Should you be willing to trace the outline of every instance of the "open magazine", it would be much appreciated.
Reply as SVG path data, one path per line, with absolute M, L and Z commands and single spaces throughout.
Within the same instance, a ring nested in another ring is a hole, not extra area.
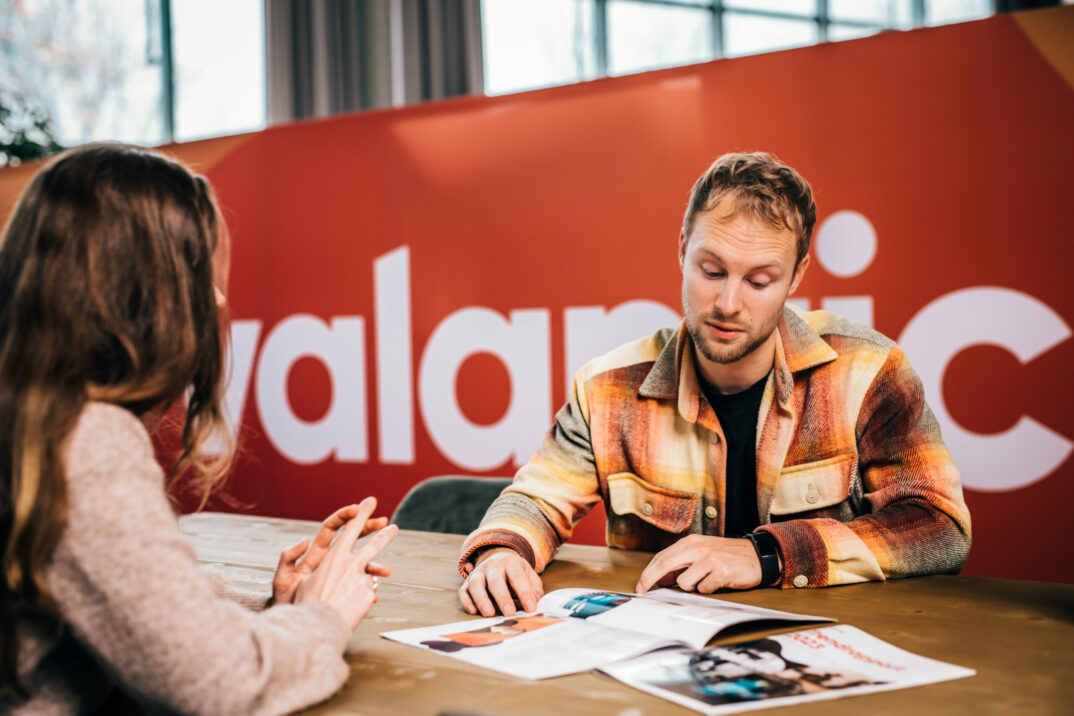
M 757 621 L 828 622 L 832 619 L 777 611 L 669 590 L 655 590 L 643 596 L 575 588 L 555 590 L 540 599 L 536 613 L 520 613 L 512 617 L 481 618 L 437 626 L 383 632 L 382 637 L 438 652 L 474 664 L 524 678 L 540 679 L 589 670 L 618 660 L 663 648 L 676 646 L 700 649 L 717 633 L 734 624 Z
M 599 670 L 628 685 L 709 715 L 772 707 L 902 688 L 974 675 L 975 671 L 909 653 L 850 626 L 839 625 L 780 635 L 702 650 L 665 650 L 605 666 Z

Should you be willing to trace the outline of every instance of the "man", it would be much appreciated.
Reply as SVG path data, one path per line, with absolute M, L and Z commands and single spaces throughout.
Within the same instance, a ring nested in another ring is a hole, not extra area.
M 678 330 L 666 329 L 593 360 L 580 370 L 543 446 L 489 509 L 479 528 L 464 543 L 459 567 L 466 579 L 458 594 L 467 612 L 514 614 L 513 592 L 526 610 L 532 610 L 543 591 L 539 575 L 576 523 L 600 499 L 606 504 L 609 546 L 658 552 L 640 575 L 635 589 L 641 594 L 657 584 L 708 593 L 722 588 L 815 587 L 960 570 L 970 549 L 970 522 L 959 479 L 917 378 L 899 347 L 877 332 L 824 311 L 806 313 L 785 304 L 806 273 L 816 210 L 810 186 L 799 174 L 765 153 L 720 156 L 694 185 L 678 241 L 684 320 Z

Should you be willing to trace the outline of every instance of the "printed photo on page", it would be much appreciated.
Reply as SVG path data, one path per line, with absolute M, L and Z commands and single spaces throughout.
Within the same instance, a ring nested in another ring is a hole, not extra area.
M 912 654 L 850 626 L 841 625 L 781 635 L 703 650 L 668 650 L 641 656 L 602 667 L 601 671 L 630 686 L 710 715 L 814 701 L 903 688 L 975 675 L 974 671 Z
M 721 630 L 739 623 L 765 621 L 830 622 L 830 618 L 779 611 L 667 589 L 654 590 L 642 596 L 620 593 L 571 588 L 556 590 L 546 595 L 539 604 L 540 611 L 554 615 L 567 615 L 605 626 L 653 635 L 667 641 L 680 642 L 694 648 L 701 648 Z
M 627 657 L 666 647 L 685 646 L 700 648 L 722 629 L 741 622 L 773 620 L 815 622 L 831 619 L 776 611 L 705 597 L 660 589 L 644 596 L 587 589 L 561 589 L 548 593 L 539 601 L 537 613 L 520 613 L 512 617 L 474 619 L 443 625 L 385 632 L 383 637 L 523 678 L 539 679 L 588 670 Z

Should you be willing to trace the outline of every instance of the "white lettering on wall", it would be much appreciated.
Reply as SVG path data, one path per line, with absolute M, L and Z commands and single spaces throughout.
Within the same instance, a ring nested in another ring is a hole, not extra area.
M 339 462 L 365 462 L 368 458 L 365 380 L 364 319 L 360 317 L 334 317 L 330 325 L 312 315 L 298 314 L 281 321 L 266 338 L 259 361 L 256 391 L 261 421 L 268 438 L 281 453 L 296 463 L 309 464 L 322 461 L 333 455 Z M 295 415 L 291 408 L 287 392 L 287 376 L 297 359 L 307 356 L 317 359 L 327 368 L 332 386 L 330 407 L 320 421 L 308 422 Z
M 829 215 L 817 228 L 814 254 L 818 262 L 826 271 L 834 276 L 845 278 L 856 276 L 864 272 L 874 261 L 878 246 L 876 231 L 868 218 L 856 211 L 842 210 Z M 821 298 L 821 308 L 873 328 L 874 313 L 872 296 L 842 296 Z M 793 302 L 808 310 L 808 299 L 798 299 Z
M 823 297 L 821 303 L 822 309 L 839 315 L 850 320 L 861 323 L 871 328 L 873 327 L 873 298 L 869 296 L 840 296 L 838 297 Z
M 565 359 L 566 377 L 569 382 L 584 363 L 621 345 L 650 335 L 660 328 L 677 326 L 681 321 L 681 316 L 663 303 L 649 300 L 633 300 L 622 303 L 607 311 L 602 307 L 571 307 L 564 310 L 565 334 Z
M 411 308 L 410 299 L 409 248 L 401 247 L 374 260 L 376 376 L 379 462 L 387 464 L 410 464 L 414 462 L 414 422 L 412 378 Z
M 550 375 L 549 312 L 545 309 L 511 311 L 509 322 L 500 314 L 487 308 L 469 307 L 450 314 L 434 330 L 424 350 L 419 371 L 419 403 L 427 431 L 441 453 L 458 465 L 475 471 L 491 469 L 511 459 L 519 466 L 535 452 L 551 421 L 550 405 L 551 387 Z M 507 411 L 497 423 L 486 426 L 474 424 L 462 413 L 456 395 L 456 379 L 458 370 L 467 357 L 480 352 L 490 353 L 502 361 L 510 376 L 511 398 Z
M 975 345 L 993 345 L 1009 351 L 1024 364 L 1069 338 L 1072 330 L 1055 311 L 1034 297 L 1007 288 L 975 287 L 950 293 L 931 302 L 914 316 L 904 329 L 899 342 L 921 377 L 928 401 L 941 425 L 944 439 L 967 487 L 984 491 L 1012 490 L 1030 484 L 1048 475 L 1068 458 L 1074 443 L 1033 419 L 1023 415 L 1013 428 L 988 436 L 965 429 L 951 417 L 946 407 L 942 390 L 943 375 L 950 360 L 962 350 Z
M 552 403 L 549 311 L 545 309 L 514 310 L 507 317 L 486 307 L 468 306 L 448 315 L 438 324 L 421 352 L 417 389 L 423 426 L 442 455 L 464 469 L 483 472 L 509 461 L 519 466 L 537 449 L 550 424 Z M 282 455 L 297 463 L 308 464 L 331 458 L 344 462 L 369 461 L 364 318 L 356 315 L 322 319 L 302 314 L 286 317 L 265 337 L 260 356 L 256 353 L 262 326 L 258 320 L 233 321 L 231 347 L 232 374 L 225 399 L 233 425 L 240 425 L 256 361 L 256 407 L 267 438 Z M 987 491 L 1014 490 L 1048 476 L 1072 455 L 1074 442 L 1026 415 L 1002 433 L 984 435 L 963 428 L 949 413 L 942 392 L 943 373 L 954 356 L 972 345 L 989 344 L 1005 349 L 1025 363 L 1071 337 L 1071 329 L 1055 311 L 1032 296 L 1005 288 L 975 287 L 943 295 L 920 310 L 906 326 L 899 341 L 922 378 L 926 394 L 967 487 Z M 375 347 L 379 463 L 415 463 L 415 414 L 409 249 L 404 246 L 374 259 Z M 568 380 L 585 361 L 679 321 L 679 314 L 660 302 L 634 299 L 612 307 L 570 307 L 564 310 L 564 366 Z M 456 392 L 457 372 L 469 355 L 487 351 L 503 362 L 512 383 L 509 404 L 502 418 L 492 425 L 476 425 L 463 415 Z M 294 363 L 306 355 L 322 362 L 332 381 L 330 406 L 322 418 L 309 423 L 291 410 L 286 381 Z M 819 303 L 825 308 L 871 326 L 872 296 L 823 297 Z M 875 253 L 875 245 L 852 262 L 840 258 L 842 271 L 862 270 Z M 862 228 L 862 221 L 844 216 L 846 226 Z M 809 299 L 791 299 L 807 310 Z
M 841 210 L 830 215 L 817 227 L 815 241 L 815 255 L 825 270 L 835 276 L 846 278 L 861 274 L 871 265 L 877 252 L 878 242 L 875 230 L 869 219 L 857 211 Z

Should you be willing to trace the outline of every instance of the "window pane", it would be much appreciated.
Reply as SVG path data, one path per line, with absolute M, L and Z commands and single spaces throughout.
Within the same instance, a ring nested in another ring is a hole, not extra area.
M 259 129 L 266 125 L 266 99 L 264 31 L 262 0 L 184 0 L 172 3 L 173 53 L 175 84 L 175 135 L 179 141 Z
M 992 8 L 992 0 L 926 0 L 925 22 L 930 25 L 934 25 L 957 22 L 985 17 L 991 14 Z
M 856 21 L 872 23 L 893 28 L 908 28 L 912 25 L 911 6 L 911 0 L 829 0 L 829 16 L 832 21 Z
M 815 44 L 818 40 L 818 26 L 814 22 L 765 17 L 728 12 L 724 16 L 724 42 L 725 54 L 729 56 L 737 56 Z
M 72 146 L 95 140 L 117 140 L 145 145 L 164 142 L 161 59 L 157 19 L 147 17 L 147 0 L 85 0 L 79 3 L 62 0 L 0 0 L 0 92 L 41 110 L 51 120 L 53 131 L 60 144 Z
M 620 0 L 614 0 L 607 5 L 608 47 L 608 74 L 621 74 L 709 60 L 713 58 L 713 16 L 709 10 L 670 6 Z
M 723 4 L 727 8 L 762 10 L 791 13 L 800 15 L 815 16 L 817 9 L 817 0 L 726 0 Z
M 485 90 L 486 94 L 498 94 L 589 79 L 596 76 L 596 66 L 593 0 L 544 0 L 537 4 L 529 0 L 483 0 L 482 10 Z
M 832 24 L 828 28 L 828 39 L 832 41 L 849 40 L 868 36 L 880 32 L 882 28 Z

